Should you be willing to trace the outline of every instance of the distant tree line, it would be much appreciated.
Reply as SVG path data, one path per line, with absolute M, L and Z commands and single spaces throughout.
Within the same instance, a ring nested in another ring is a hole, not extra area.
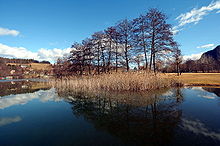
M 153 8 L 148 10 L 148 12 L 139 16 L 139 17 L 132 20 L 125 19 L 118 22 L 115 26 L 109 27 L 103 31 L 95 32 L 91 37 L 87 38 L 80 43 L 76 42 L 72 45 L 73 50 L 70 53 L 68 57 L 58 59 L 56 64 L 54 68 L 54 73 L 58 76 L 62 76 L 75 74 L 79 75 L 86 74 L 97 74 L 109 72 L 113 70 L 117 72 L 119 69 L 123 69 L 129 71 L 132 66 L 138 69 L 151 70 L 155 72 L 159 70 L 165 64 L 165 60 L 169 60 L 171 57 L 176 58 L 171 61 L 176 61 L 177 71 L 181 62 L 180 61 L 181 51 L 179 50 L 177 42 L 173 39 L 172 26 L 167 23 L 167 16 L 162 12 L 157 9 Z
M 48 61 L 40 61 L 32 59 L 18 59 L 14 58 L 12 59 L 0 57 L 0 62 L 3 63 L 13 63 L 24 64 L 35 63 L 39 63 L 50 64 L 50 62 Z
M 210 63 L 206 62 L 202 62 L 199 60 L 192 60 L 190 59 L 180 63 L 178 67 L 178 73 L 177 71 L 176 64 L 172 62 L 168 65 L 161 69 L 162 72 L 171 73 L 177 72 L 178 74 L 183 73 L 212 73 L 210 72 L 215 73 L 220 72 L 220 68 L 219 63 L 211 62 Z

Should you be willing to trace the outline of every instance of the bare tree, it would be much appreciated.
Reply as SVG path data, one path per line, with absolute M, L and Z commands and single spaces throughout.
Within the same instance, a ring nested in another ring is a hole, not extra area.
M 73 75 L 71 74 L 75 72 L 74 68 L 75 69 L 72 65 L 68 60 L 68 58 L 58 58 L 56 63 L 53 67 L 53 71 L 54 75 L 58 78 L 66 77 L 71 75 Z
M 122 52 L 120 51 L 121 47 L 120 42 L 120 34 L 118 29 L 116 28 L 118 27 L 113 27 L 113 31 L 114 29 L 113 33 L 114 47 L 115 60 L 115 64 L 116 72 L 118 71 L 119 64 L 121 56 L 122 56 Z
M 104 55 L 105 51 L 104 42 L 105 34 L 101 31 L 99 32 L 97 32 L 92 35 L 92 39 L 94 47 L 94 58 L 96 61 L 97 62 L 98 74 L 100 74 L 100 69 L 102 63 L 102 70 L 105 70 L 105 53 Z
M 112 59 L 113 55 L 114 45 L 114 40 L 116 31 L 114 27 L 110 27 L 105 30 L 107 45 L 107 56 L 108 54 L 107 59 L 107 68 L 109 72 L 110 70 L 111 62 L 113 58 Z
M 110 27 L 105 30 L 94 33 L 91 37 L 84 40 L 80 43 L 74 43 L 72 47 L 75 48 L 71 52 L 71 57 L 69 58 L 69 62 L 72 66 L 70 70 L 74 71 L 78 74 L 91 74 L 92 69 L 99 73 L 104 72 L 108 72 L 112 69 L 116 68 L 116 72 L 118 71 L 118 67 L 125 67 L 128 72 L 130 63 L 136 63 L 139 69 L 143 61 L 145 65 L 145 69 L 153 69 L 155 73 L 158 68 L 163 68 L 164 62 L 169 54 L 175 47 L 171 46 L 175 43 L 173 39 L 173 35 L 171 31 L 171 25 L 166 23 L 167 18 L 165 14 L 156 9 L 151 9 L 145 14 L 140 16 L 132 21 L 125 19 L 119 22 L 116 26 Z
M 70 58 L 69 56 L 69 61 L 71 62 L 74 67 L 75 65 L 75 71 L 78 72 L 79 70 L 80 74 L 81 75 L 82 75 L 84 70 L 85 64 L 85 49 L 83 45 L 79 43 L 74 43 L 72 46 L 72 48 L 75 48 L 70 52 L 71 54 Z
M 126 67 L 127 71 L 129 71 L 129 61 L 131 57 L 132 40 L 132 25 L 130 21 L 126 19 L 123 20 L 116 26 L 119 33 L 120 34 L 119 41 L 124 47 L 124 55 Z
M 157 9 L 150 9 L 148 13 L 146 15 L 148 30 L 148 40 L 149 38 L 151 52 L 150 57 L 150 69 L 153 67 L 154 72 L 156 72 L 156 57 L 157 53 L 162 51 L 166 52 L 171 50 L 172 49 L 172 45 L 171 45 L 173 41 L 173 34 L 171 30 L 171 25 L 166 23 L 167 18 L 165 14 L 161 12 Z
M 94 57 L 93 48 L 93 44 L 91 39 L 88 38 L 82 41 L 83 46 L 84 50 L 83 48 L 84 53 L 83 51 L 84 59 L 83 57 L 86 67 L 87 65 L 88 71 L 88 73 L 91 74 L 92 61 Z
M 134 21 L 132 21 L 133 27 L 133 32 L 134 46 L 137 48 L 135 49 L 137 53 L 143 53 L 144 55 L 145 65 L 145 69 L 149 68 L 148 67 L 148 60 L 147 56 L 148 48 L 148 34 L 147 30 L 148 26 L 147 21 L 147 17 L 143 15 L 141 15 L 137 18 L 132 20 Z
M 175 42 L 173 46 L 173 51 L 174 63 L 176 67 L 176 71 L 178 76 L 181 75 L 180 70 L 180 65 L 182 62 L 183 61 L 181 51 L 178 47 L 178 46 Z

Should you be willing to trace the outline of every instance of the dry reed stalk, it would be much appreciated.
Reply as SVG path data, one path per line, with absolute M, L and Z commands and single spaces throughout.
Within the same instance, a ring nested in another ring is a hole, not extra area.
M 98 75 L 92 76 L 74 77 L 70 77 L 65 79 L 59 80 L 54 80 L 50 81 L 50 84 L 54 87 L 64 89 L 68 89 L 68 88 L 77 90 L 92 91 L 98 91 L 102 90 L 107 91 L 146 91 L 165 88 L 172 87 L 179 85 L 179 81 L 174 79 L 168 78 L 167 78 L 163 75 L 159 74 L 155 76 L 154 74 L 145 72 L 139 73 L 141 72 L 127 72 L 121 73 L 123 72 L 119 73 L 115 73 Z

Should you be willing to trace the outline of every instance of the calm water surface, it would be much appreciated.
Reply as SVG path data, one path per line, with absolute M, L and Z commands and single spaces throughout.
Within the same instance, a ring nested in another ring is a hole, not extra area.
M 165 89 L 154 93 L 103 93 L 95 94 L 77 93 L 70 90 L 57 89 L 48 87 L 43 83 L 29 82 L 25 81 L 17 82 L 8 82 L 0 83 L 0 145 L 38 145 L 130 145 L 220 145 L 220 88 L 204 88 L 200 87 L 186 88 Z

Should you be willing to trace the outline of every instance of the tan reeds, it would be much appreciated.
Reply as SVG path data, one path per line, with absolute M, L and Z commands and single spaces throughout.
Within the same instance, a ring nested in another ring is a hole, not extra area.
M 68 89 L 69 88 L 77 90 L 90 91 L 146 91 L 164 88 L 173 87 L 179 84 L 177 80 L 169 78 L 167 78 L 163 75 L 158 74 L 155 76 L 154 74 L 146 72 L 119 72 L 121 73 L 116 73 L 97 75 L 93 76 L 73 77 L 62 79 L 49 81 L 51 85 L 57 88 Z

